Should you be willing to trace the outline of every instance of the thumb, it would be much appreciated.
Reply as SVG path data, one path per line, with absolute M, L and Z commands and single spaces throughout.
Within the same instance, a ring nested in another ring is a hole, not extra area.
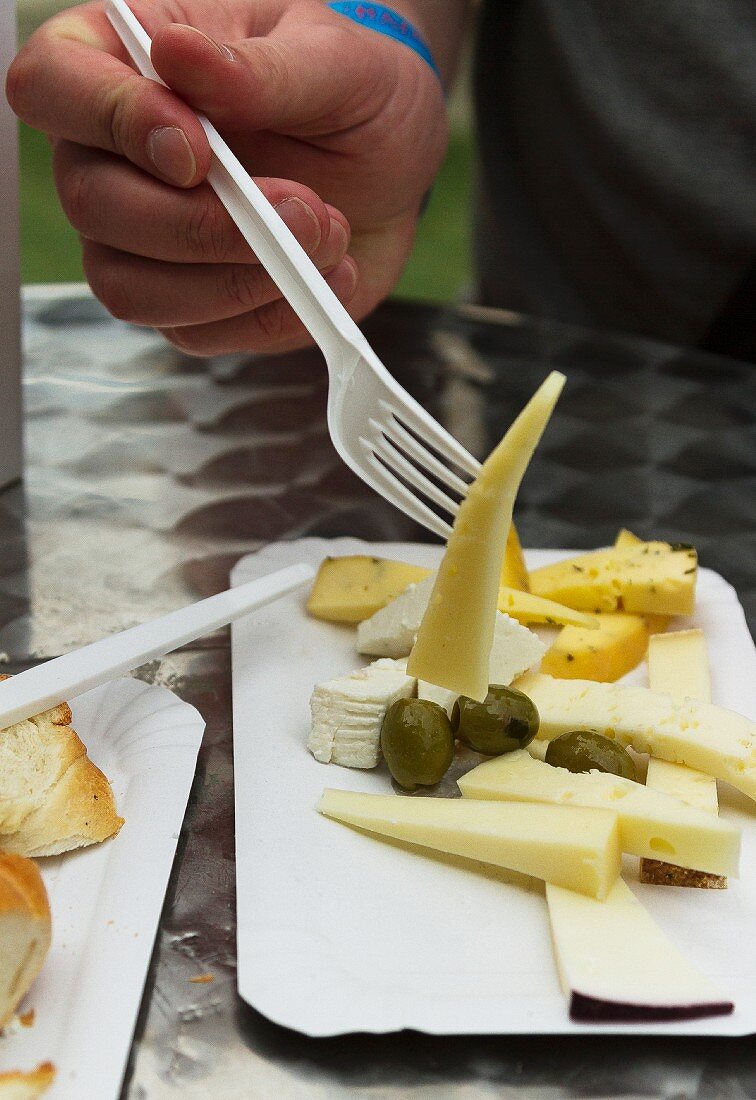
M 152 42 L 152 61 L 161 78 L 184 100 L 208 115 L 223 130 L 274 130 L 314 136 L 355 125 L 373 113 L 366 104 L 365 88 L 386 86 L 385 60 L 365 47 L 362 37 L 351 34 L 346 20 L 331 21 L 329 9 L 319 8 L 317 17 L 281 20 L 267 36 L 247 38 L 226 44 L 217 42 L 197 29 L 174 23 L 158 31 Z M 379 67 L 384 67 L 383 80 L 375 81 Z M 389 72 L 389 87 L 394 83 Z

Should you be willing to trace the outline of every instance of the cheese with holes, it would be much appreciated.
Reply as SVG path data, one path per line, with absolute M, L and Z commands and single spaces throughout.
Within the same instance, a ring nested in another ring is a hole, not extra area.
M 669 694 L 653 692 L 646 688 L 579 680 L 559 680 L 543 674 L 528 673 L 514 684 L 532 699 L 540 715 L 539 738 L 551 739 L 576 729 L 592 730 L 660 759 L 681 763 L 728 782 L 752 798 L 756 798 L 756 723 L 743 716 L 720 707 L 688 699 L 676 705 Z
M 731 1013 L 734 1007 L 732 1001 L 684 957 L 675 944 L 658 926 L 622 879 L 618 879 L 605 901 L 600 903 L 583 895 L 547 884 L 546 891 L 555 954 L 561 983 L 568 1001 L 571 1019 L 589 1022 L 676 1020 Z
M 718 814 L 718 801 L 716 779 L 702 772 L 685 766 L 651 758 L 649 763 L 646 781 L 647 786 L 664 793 L 700 810 L 712 814 Z
M 697 629 L 676 632 L 651 638 L 648 653 L 649 684 L 653 690 L 669 692 L 675 702 L 680 703 L 687 697 L 709 702 L 711 698 L 711 682 L 707 650 L 703 632 Z M 697 770 L 665 761 L 650 759 L 646 782 L 649 787 L 670 794 L 697 808 L 713 814 L 718 814 L 718 793 L 715 779 Z M 668 862 L 641 860 L 641 881 L 667 885 L 677 885 L 709 889 L 725 889 L 727 882 L 725 876 L 713 876 L 703 871 L 680 873 L 679 866 Z
M 493 639 L 502 566 L 516 493 L 534 450 L 547 424 L 565 381 L 563 374 L 552 372 L 511 426 L 503 439 L 484 464 L 460 505 L 408 665 L 409 672 L 418 678 L 478 700 L 485 699 L 489 684 L 488 661 Z
M 693 613 L 697 572 L 697 557 L 694 548 L 673 548 L 667 543 L 657 541 L 603 549 L 576 556 L 530 572 L 530 585 L 533 593 L 582 610 L 596 612 L 621 610 L 638 614 L 669 615 L 687 615 Z
M 542 671 L 558 678 L 595 680 L 605 682 L 615 682 L 636 667 L 645 658 L 649 637 L 648 628 L 643 616 L 617 612 L 591 615 L 593 629 L 570 625 L 564 627 L 544 657 L 541 666 Z
M 436 798 L 368 794 L 326 789 L 317 808 L 324 815 L 380 835 L 527 874 L 599 898 L 604 898 L 619 874 L 620 858 L 616 813 L 603 809 Z
M 400 562 L 363 555 L 354 555 L 336 558 L 328 557 L 321 563 L 308 600 L 307 609 L 312 616 L 326 621 L 356 623 L 368 618 L 406 589 L 409 584 L 418 582 L 430 574 L 429 569 Z
M 405 663 L 382 659 L 367 667 L 316 685 L 310 701 L 312 724 L 307 748 L 318 761 L 356 768 L 374 768 L 380 759 L 380 735 L 383 719 L 389 706 L 398 699 L 413 697 L 416 689 L 416 680 L 406 674 Z
M 475 799 L 496 799 L 613 809 L 618 815 L 621 850 L 647 858 L 671 860 L 679 865 L 721 875 L 737 875 L 741 835 L 737 829 L 713 816 L 681 803 L 677 799 L 616 775 L 596 771 L 577 774 L 535 759 L 524 749 L 485 762 L 457 780 L 463 796 Z

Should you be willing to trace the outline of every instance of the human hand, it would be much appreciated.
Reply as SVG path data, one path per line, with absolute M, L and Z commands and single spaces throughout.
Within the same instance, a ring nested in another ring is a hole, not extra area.
M 153 39 L 152 58 L 156 70 L 176 94 L 135 73 L 99 2 L 68 10 L 46 23 L 28 42 L 10 68 L 6 94 L 22 120 L 48 133 L 53 141 L 55 178 L 64 211 L 81 236 L 85 272 L 95 294 L 116 317 L 159 328 L 174 345 L 201 356 L 243 350 L 280 350 L 307 342 L 306 332 L 257 261 L 206 182 L 210 154 L 205 135 L 188 104 L 208 115 L 354 316 L 359 320 L 392 290 L 411 248 L 420 204 L 440 164 L 446 145 L 446 119 L 440 83 L 425 62 L 404 45 L 352 23 L 317 0 L 144 0 L 131 6 Z

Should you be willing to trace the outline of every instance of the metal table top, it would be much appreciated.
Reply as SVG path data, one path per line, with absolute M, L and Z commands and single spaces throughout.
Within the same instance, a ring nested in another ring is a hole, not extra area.
M 354 535 L 372 539 L 426 538 L 423 532 L 376 497 L 339 463 L 325 427 L 326 375 L 314 350 L 275 359 L 235 356 L 200 362 L 180 354 L 151 333 L 110 319 L 84 288 L 37 288 L 25 295 L 26 483 L 0 492 L 0 654 L 11 672 L 223 588 L 235 560 L 270 541 L 306 535 Z M 170 686 L 205 715 L 207 729 L 151 964 L 123 1092 L 128 1100 L 347 1097 L 363 1098 L 608 1097 L 756 1097 L 756 1045 L 750 1039 L 430 1037 L 415 1033 L 311 1040 L 273 1024 L 238 999 L 235 984 L 234 842 L 230 663 L 227 631 L 138 670 L 141 677 Z M 569 381 L 549 431 L 524 481 L 516 514 L 525 545 L 592 547 L 612 540 L 618 527 L 696 545 L 702 561 L 736 585 L 753 631 L 756 624 L 756 368 L 645 341 L 472 308 L 446 309 L 390 302 L 365 326 L 369 338 L 396 376 L 478 456 L 484 456 L 549 368 L 564 369 Z M 189 977 L 211 971 L 215 981 L 197 986 Z

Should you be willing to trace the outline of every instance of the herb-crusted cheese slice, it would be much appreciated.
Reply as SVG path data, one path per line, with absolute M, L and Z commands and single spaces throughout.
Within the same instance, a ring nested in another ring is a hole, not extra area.
M 547 424 L 565 381 L 563 374 L 552 372 L 511 426 L 503 439 L 487 460 L 460 505 L 428 606 L 407 667 L 412 676 L 482 701 L 488 692 L 488 661 L 493 639 L 499 584 L 516 493 L 534 450 Z
M 538 623 L 553 625 L 574 625 L 593 631 L 598 627 L 595 615 L 574 610 L 554 601 L 506 586 L 500 586 L 498 597 L 498 610 L 523 624 Z
M 660 759 L 684 764 L 728 782 L 751 797 L 756 799 L 756 724 L 743 716 L 720 707 L 687 699 L 676 705 L 669 694 L 654 692 L 644 688 L 579 680 L 557 680 L 547 675 L 530 673 L 520 678 L 515 685 L 532 699 L 540 715 L 539 737 L 549 740 L 576 729 L 592 730 Z
M 646 621 L 643 616 L 619 612 L 594 614 L 590 616 L 594 630 L 570 625 L 564 627 L 543 659 L 541 668 L 544 673 L 567 679 L 587 679 L 605 682 L 615 682 L 638 665 L 646 654 L 649 637 Z
M 679 548 L 663 542 L 645 542 L 634 545 L 609 548 L 590 552 L 532 571 L 530 575 L 531 592 L 584 611 L 614 611 L 621 607 L 624 611 L 638 614 L 687 615 L 693 612 L 697 571 L 697 554 L 692 547 Z
M 576 774 L 535 759 L 524 749 L 484 762 L 457 781 L 463 796 L 478 799 L 519 800 L 531 802 L 613 809 L 618 813 L 621 849 L 625 852 L 655 859 L 668 858 L 680 865 L 714 874 L 737 874 L 741 838 L 737 829 L 713 816 L 685 805 L 674 798 L 622 777 L 596 771 Z
M 365 668 L 317 685 L 310 700 L 312 726 L 307 748 L 318 761 L 350 767 L 371 768 L 376 766 L 380 758 L 380 735 L 383 719 L 389 706 L 398 699 L 415 696 L 416 680 L 407 675 L 402 661 L 380 660 Z
M 570 1015 L 575 1020 L 604 1022 L 672 1020 L 732 1013 L 734 1004 L 682 955 L 676 946 L 655 923 L 627 885 L 619 878 L 605 901 L 600 903 L 574 892 L 547 884 L 546 892 L 557 964 L 562 986 L 569 1003 Z
M 326 790 L 317 808 L 322 814 L 380 835 L 516 871 L 600 898 L 605 897 L 618 875 L 620 862 L 616 813 L 603 809 L 453 799 L 364 794 L 337 790 Z
M 313 617 L 332 622 L 358 623 L 368 618 L 406 589 L 409 584 L 419 582 L 429 574 L 431 570 L 402 562 L 362 555 L 353 555 L 336 558 L 328 557 L 321 563 L 307 603 L 307 610 Z

